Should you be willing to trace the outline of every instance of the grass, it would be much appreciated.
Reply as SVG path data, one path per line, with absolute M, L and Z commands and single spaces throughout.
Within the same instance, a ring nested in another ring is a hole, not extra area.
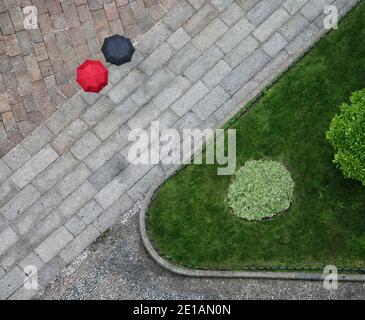
M 348 101 L 351 92 L 365 88 L 365 3 L 363 0 L 340 24 L 339 29 L 326 36 L 258 100 L 247 113 L 238 118 L 230 127 L 237 130 L 237 169 L 250 159 L 271 159 L 280 161 L 289 169 L 296 184 L 294 203 L 286 213 L 264 222 L 246 222 L 232 214 L 228 206 L 227 192 L 233 176 L 218 176 L 216 165 L 188 165 L 161 186 L 148 211 L 147 221 L 150 237 L 159 253 L 172 262 L 196 268 L 235 270 L 249 268 L 263 268 L 293 266 L 299 269 L 308 267 L 319 268 L 332 263 L 340 268 L 365 268 L 365 188 L 359 183 L 345 179 L 333 163 L 333 151 L 325 138 L 325 133 L 333 116 L 338 112 L 341 103 Z

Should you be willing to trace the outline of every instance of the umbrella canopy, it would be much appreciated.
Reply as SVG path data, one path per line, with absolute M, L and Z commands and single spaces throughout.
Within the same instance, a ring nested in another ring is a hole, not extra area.
M 80 65 L 77 69 L 77 81 L 82 88 L 87 92 L 92 92 L 97 93 L 101 91 L 108 83 L 108 71 L 100 61 L 96 60 L 85 60 L 85 62 Z
M 114 35 L 105 39 L 103 45 L 101 49 L 105 57 L 106 61 L 115 65 L 119 66 L 124 63 L 131 61 L 133 54 L 135 50 L 132 43 L 131 43 L 130 39 L 120 35 Z

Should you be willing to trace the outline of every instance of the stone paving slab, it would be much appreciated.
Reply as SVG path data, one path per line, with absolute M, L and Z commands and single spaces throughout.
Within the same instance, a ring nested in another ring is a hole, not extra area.
M 332 3 L 341 7 L 342 16 L 357 0 L 347 1 L 344 6 L 342 0 L 304 1 L 290 0 L 272 1 L 267 7 L 262 4 L 267 1 L 179 0 L 162 19 L 140 37 L 136 44 L 137 50 L 131 63 L 120 68 L 110 67 L 111 83 L 98 95 L 79 92 L 69 97 L 30 135 L 0 160 L 0 188 L 5 194 L 0 196 L 0 259 L 0 283 L 6 283 L 22 274 L 21 268 L 29 256 L 36 257 L 40 266 L 38 277 L 42 288 L 66 265 L 133 206 L 139 195 L 169 176 L 178 167 L 162 165 L 137 165 L 126 160 L 131 144 L 128 140 L 128 134 L 132 128 L 150 128 L 150 121 L 160 121 L 163 127 L 181 130 L 191 128 L 216 128 L 230 118 L 308 49 L 325 32 L 321 15 L 325 4 Z M 78 12 L 78 20 L 89 21 L 88 7 L 96 29 L 101 31 L 116 14 L 104 8 L 102 1 L 77 1 L 77 11 L 65 13 L 67 1 L 47 1 L 44 8 L 58 27 L 76 24 L 72 17 Z M 128 18 L 125 28 L 136 29 L 132 21 L 143 20 L 146 14 L 141 2 L 136 2 L 120 6 L 118 12 Z M 37 292 L 25 293 L 18 278 L 11 286 L 0 287 L 0 298 L 30 297 Z M 60 28 L 55 41 L 70 41 Z M 41 50 L 35 55 L 38 62 L 47 61 L 46 55 Z M 291 32 L 290 24 L 295 25 L 296 31 Z M 160 5 L 168 5 L 168 0 L 161 1 Z M 157 56 L 163 57 L 163 64 L 158 61 Z M 115 0 L 115 6 L 124 2 Z
M 6 1 L 0 0 L 0 158 L 30 134 L 64 103 L 80 89 L 75 83 L 75 68 L 87 58 L 104 60 L 100 50 L 104 38 L 116 33 L 128 36 L 134 41 L 152 27 L 170 10 L 176 5 L 176 0 L 21 0 Z M 26 30 L 24 26 L 24 18 L 23 9 L 31 4 L 38 9 L 38 30 Z

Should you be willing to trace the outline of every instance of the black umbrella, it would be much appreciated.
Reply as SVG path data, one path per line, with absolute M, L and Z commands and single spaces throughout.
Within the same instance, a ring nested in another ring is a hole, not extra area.
M 130 39 L 120 35 L 114 35 L 105 39 L 103 45 L 101 49 L 105 57 L 106 61 L 118 66 L 122 65 L 123 63 L 130 62 L 132 57 L 135 50 L 132 43 L 131 43 Z

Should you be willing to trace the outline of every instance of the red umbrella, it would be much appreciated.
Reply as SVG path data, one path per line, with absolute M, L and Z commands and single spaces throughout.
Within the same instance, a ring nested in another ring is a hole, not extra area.
M 80 65 L 77 69 L 77 81 L 82 88 L 87 92 L 92 92 L 97 93 L 101 91 L 108 83 L 108 71 L 100 61 L 96 60 L 85 60 L 85 62 Z

